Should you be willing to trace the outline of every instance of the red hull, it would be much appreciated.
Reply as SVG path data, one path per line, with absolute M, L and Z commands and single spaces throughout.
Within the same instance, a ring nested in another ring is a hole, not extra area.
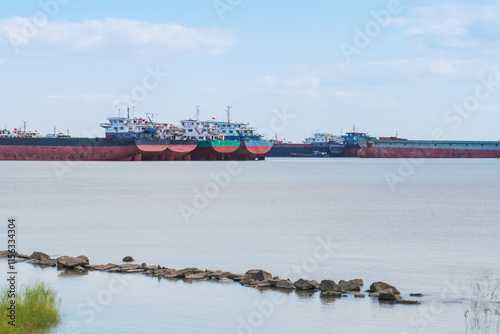
M 379 147 L 362 147 L 358 152 L 358 156 L 364 158 L 496 158 L 500 158 L 500 150 L 495 150 L 457 149 L 439 149 L 423 148 Z
M 267 153 L 271 150 L 272 146 L 246 146 L 246 147 L 250 153 L 257 155 L 262 155 Z
M 212 146 L 213 150 L 217 153 L 223 154 L 227 154 L 235 152 L 238 148 L 238 146 Z
M 229 155 L 229 160 L 254 160 L 258 159 L 263 161 L 265 158 L 264 154 L 269 152 L 273 146 L 260 146 L 254 145 L 256 146 L 246 145 L 243 141 L 237 150 L 237 151 Z
M 343 157 L 358 157 L 358 153 L 359 149 L 355 148 L 352 148 L 348 149 L 344 149 L 341 155 Z
M 143 153 L 155 153 L 157 154 L 162 152 L 166 150 L 168 146 L 166 145 L 143 145 L 137 144 L 137 148 Z
M 61 146 L 7 145 L 0 145 L 0 160 L 34 160 L 57 161 L 106 161 L 129 160 L 133 159 L 139 152 L 135 145 L 125 146 Z
M 236 151 L 239 148 L 237 147 L 217 147 L 217 150 L 213 147 L 197 147 L 192 151 L 190 155 L 192 160 L 229 160 L 230 155 Z
M 265 156 L 264 155 L 270 151 L 273 146 L 272 141 L 247 139 L 242 141 L 238 149 L 235 153 L 231 155 L 231 159 L 236 160 L 256 160 L 254 159 L 264 160 Z
M 165 160 L 174 160 L 179 159 L 184 157 L 188 157 L 188 158 L 184 160 L 190 160 L 191 158 L 189 154 L 194 150 L 196 149 L 197 145 L 197 144 L 182 145 L 172 144 L 168 146 L 167 150 L 163 153 Z

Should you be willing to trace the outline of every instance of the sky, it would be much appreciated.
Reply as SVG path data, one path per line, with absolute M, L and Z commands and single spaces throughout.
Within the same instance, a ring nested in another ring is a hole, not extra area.
M 195 117 L 196 106 L 200 106 L 200 119 L 226 120 L 225 106 L 231 106 L 231 120 L 250 123 L 266 136 L 299 142 L 316 131 L 340 134 L 354 129 L 367 132 L 372 136 L 396 136 L 415 139 L 500 140 L 500 16 L 500 5 L 497 1 L 363 0 L 356 1 L 232 0 L 151 0 L 147 1 L 117 0 L 24 0 L 2 2 L 0 14 L 0 85 L 1 90 L 0 127 L 10 129 L 18 128 L 26 121 L 28 130 L 52 134 L 54 127 L 73 136 L 102 136 L 104 132 L 98 125 L 108 117 L 126 114 L 126 107 L 130 106 L 137 117 L 149 117 L 177 125 L 181 119 Z

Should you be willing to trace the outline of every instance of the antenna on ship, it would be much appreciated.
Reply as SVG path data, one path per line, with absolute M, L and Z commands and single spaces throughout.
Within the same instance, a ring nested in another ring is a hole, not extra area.
M 132 106 L 133 112 L 133 118 L 135 114 L 135 106 Z
M 227 115 L 228 123 L 230 123 L 230 110 L 231 106 L 227 106 L 227 110 L 226 111 Z
M 129 113 L 129 109 L 131 108 L 127 107 L 127 118 L 130 118 Z
M 200 108 L 197 104 L 196 107 L 196 120 L 199 121 Z

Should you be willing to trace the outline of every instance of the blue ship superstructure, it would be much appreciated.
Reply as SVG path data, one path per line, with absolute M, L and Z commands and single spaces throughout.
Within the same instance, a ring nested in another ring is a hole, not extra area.
M 354 127 L 353 125 L 353 130 L 352 132 L 348 132 L 344 135 L 341 136 L 344 140 L 345 147 L 342 156 L 347 157 L 357 157 L 357 151 L 361 148 L 357 141 L 359 139 L 368 139 L 369 137 L 367 133 L 363 132 L 356 132 Z

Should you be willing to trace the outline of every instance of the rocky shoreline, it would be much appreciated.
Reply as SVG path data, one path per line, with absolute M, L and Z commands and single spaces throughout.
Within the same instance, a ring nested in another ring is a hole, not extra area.
M 298 291 L 304 291 L 313 293 L 319 290 L 321 299 L 330 299 L 348 297 L 348 293 L 352 293 L 355 298 L 365 298 L 365 294 L 360 292 L 365 283 L 362 279 L 340 280 L 337 284 L 334 280 L 326 279 L 319 281 L 301 278 L 294 282 L 288 279 L 282 279 L 262 269 L 252 269 L 243 274 L 239 274 L 218 270 L 192 268 L 176 269 L 164 267 L 160 265 L 135 264 L 131 263 L 117 264 L 110 263 L 99 265 L 90 264 L 88 258 L 83 255 L 75 257 L 63 256 L 54 259 L 44 253 L 35 251 L 29 256 L 15 253 L 17 261 L 25 261 L 43 267 L 56 267 L 82 273 L 92 270 L 128 274 L 141 273 L 145 275 L 168 279 L 182 279 L 186 281 L 210 280 L 216 282 L 236 282 L 246 287 L 272 289 L 283 292 Z M 381 302 L 404 304 L 421 304 L 416 300 L 404 300 L 397 288 L 384 282 L 379 281 L 371 284 L 367 292 L 369 297 L 377 298 Z M 6 258 L 10 255 L 9 251 L 0 251 L 0 258 Z M 131 256 L 127 256 L 121 261 L 126 262 L 133 262 L 134 260 Z M 422 297 L 421 293 L 413 293 L 409 296 Z

